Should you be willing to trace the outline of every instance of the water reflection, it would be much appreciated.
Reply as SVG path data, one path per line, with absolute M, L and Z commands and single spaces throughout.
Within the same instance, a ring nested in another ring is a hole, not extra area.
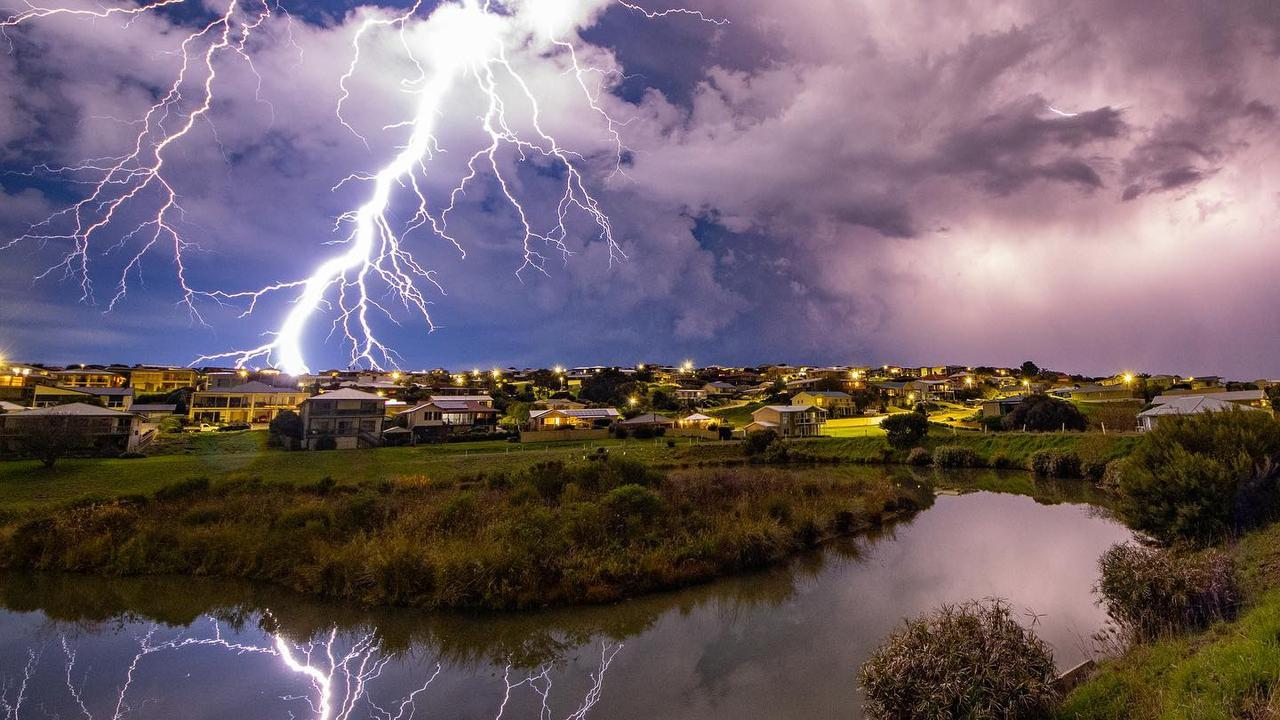
M 458 615 L 335 605 L 252 584 L 193 579 L 109 579 L 28 574 L 0 579 L 0 665 L 5 702 L 65 717 L 154 717 L 487 718 L 502 717 L 717 718 L 858 718 L 857 665 L 900 620 L 946 602 L 989 596 L 1006 597 L 1054 648 L 1060 665 L 1071 665 L 1084 655 L 1082 639 L 1100 627 L 1103 619 L 1090 594 L 1097 558 L 1109 544 L 1129 537 L 1123 528 L 1085 504 L 1089 491 L 1081 484 L 1040 484 L 1021 474 L 937 475 L 903 472 L 899 478 L 932 499 L 932 507 L 869 538 L 841 542 L 771 570 L 608 606 L 519 614 Z M 1026 491 L 1031 497 L 991 490 Z

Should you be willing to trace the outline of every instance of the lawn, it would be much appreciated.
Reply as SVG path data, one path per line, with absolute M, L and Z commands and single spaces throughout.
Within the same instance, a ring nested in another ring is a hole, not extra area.
M 164 439 L 148 451 L 153 455 L 139 459 L 62 459 L 50 470 L 33 461 L 0 462 L 0 511 L 17 512 L 87 496 L 111 496 L 152 493 L 159 488 L 182 480 L 204 477 L 215 481 L 259 478 L 265 482 L 284 481 L 305 485 L 329 476 L 340 484 L 403 478 L 450 480 L 479 473 L 517 470 L 550 458 L 573 462 L 603 446 L 616 456 L 636 459 L 661 466 L 741 457 L 737 443 L 694 442 L 680 438 L 675 448 L 668 448 L 665 440 L 611 440 L 523 445 L 497 441 L 323 452 L 287 452 L 267 447 L 265 430 L 234 433 L 201 433 Z

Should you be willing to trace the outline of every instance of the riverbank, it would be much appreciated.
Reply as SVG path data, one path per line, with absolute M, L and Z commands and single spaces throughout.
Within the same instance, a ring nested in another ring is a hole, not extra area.
M 414 477 L 396 480 L 188 480 L 144 494 L 75 502 L 12 515 L 0 529 L 0 567 L 18 570 L 86 572 L 117 576 L 177 574 L 262 580 L 305 593 L 374 605 L 507 609 L 603 602 L 685 585 L 774 562 L 835 537 L 860 534 L 911 512 L 922 504 L 918 490 L 896 483 L 880 472 L 820 474 L 758 467 L 658 470 L 642 461 L 600 455 L 580 463 L 544 462 L 512 471 L 491 468 L 459 479 Z
M 35 461 L 0 461 L 0 520 L 86 498 L 108 499 L 127 495 L 148 495 L 178 480 L 204 477 L 215 483 L 241 481 L 315 483 L 329 476 L 340 485 L 409 481 L 456 482 L 479 473 L 520 472 L 547 460 L 581 465 L 602 447 L 613 456 L 638 461 L 661 470 L 740 465 L 748 461 L 739 442 L 693 442 L 689 440 L 613 440 L 525 445 L 494 441 L 352 451 L 290 452 L 267 447 L 265 432 L 191 434 L 167 439 L 150 450 L 147 457 L 132 459 L 66 459 L 47 469 Z M 1134 436 L 1093 433 L 1044 434 L 954 432 L 937 427 L 919 444 L 930 451 L 940 445 L 960 445 L 972 450 L 984 464 L 1026 469 L 1034 452 L 1045 449 L 1073 451 L 1084 459 L 1111 459 L 1128 454 L 1138 439 Z M 800 439 L 789 444 L 802 455 L 819 461 L 858 464 L 906 463 L 909 450 L 892 450 L 882 437 Z
M 1154 720 L 1158 719 L 1197 720 L 1269 720 L 1280 717 L 1280 524 L 1247 535 L 1230 549 L 1239 569 L 1245 595 L 1245 606 L 1234 620 L 1216 624 L 1204 632 L 1173 637 L 1130 648 L 1122 657 L 1104 662 L 1095 676 L 1068 696 L 1059 717 L 1063 720 Z

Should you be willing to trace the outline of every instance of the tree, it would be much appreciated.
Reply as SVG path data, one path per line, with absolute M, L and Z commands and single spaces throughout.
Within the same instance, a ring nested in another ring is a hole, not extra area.
M 526 423 L 528 422 L 530 414 L 530 405 L 526 402 L 516 401 L 508 404 L 504 417 L 500 420 L 500 425 L 513 431 L 517 430 Z
M 302 439 L 304 431 L 302 420 L 296 412 L 287 409 L 279 412 L 271 421 L 269 425 L 270 435 L 281 439 L 287 438 L 297 440 Z
M 1088 422 L 1083 414 L 1071 403 L 1053 398 L 1043 394 L 1034 394 L 1028 396 L 1016 407 L 1004 417 L 1002 422 L 1005 429 L 1012 430 L 1026 429 L 1031 431 L 1044 432 L 1063 430 L 1085 431 Z
M 1213 543 L 1266 522 L 1280 514 L 1280 423 L 1265 412 L 1240 410 L 1163 418 L 1155 429 L 1145 434 L 1131 455 L 1119 464 L 1117 512 L 1127 524 L 1164 542 L 1188 541 L 1199 544 Z
M 18 426 L 23 430 L 22 444 L 26 454 L 39 460 L 45 468 L 52 468 L 58 459 L 84 452 L 93 447 L 93 438 L 88 422 L 85 418 L 65 416 L 44 416 L 36 418 L 27 418 Z
M 895 448 L 902 449 L 913 446 L 926 436 L 928 428 L 928 419 L 926 415 L 915 412 L 893 414 L 883 420 L 880 426 L 886 433 L 889 444 Z
M 1041 369 L 1033 362 L 1028 360 L 1021 364 L 1021 374 L 1027 378 L 1033 378 L 1038 376 L 1041 372 Z
M 643 384 L 635 382 L 632 378 L 616 369 L 606 369 L 583 381 L 579 394 L 579 399 L 598 404 L 614 406 L 625 405 L 630 397 L 647 394 Z
M 770 445 L 779 440 L 779 436 L 777 432 L 771 429 L 764 429 L 750 432 L 746 435 L 743 446 L 745 454 L 752 456 L 763 453 Z

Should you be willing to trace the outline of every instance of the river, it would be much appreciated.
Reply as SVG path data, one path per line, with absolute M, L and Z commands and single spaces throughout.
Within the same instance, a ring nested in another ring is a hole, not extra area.
M 1002 597 L 1052 648 L 1063 669 L 1085 658 L 1089 637 L 1105 620 L 1091 593 L 1098 557 L 1109 545 L 1131 537 L 1128 531 L 1090 503 L 1085 489 L 1037 483 L 1022 475 L 988 475 L 980 481 L 947 482 L 927 509 L 873 537 L 837 543 L 778 568 L 612 605 L 517 614 L 467 615 L 364 609 L 331 604 L 248 583 L 166 578 L 112 579 L 59 575 L 0 576 L 0 697 L 6 718 L 344 718 L 567 718 L 740 720 L 750 718 L 823 720 L 861 718 L 856 668 L 902 618 L 969 598 Z M 1031 495 L 974 488 L 1013 487 Z

